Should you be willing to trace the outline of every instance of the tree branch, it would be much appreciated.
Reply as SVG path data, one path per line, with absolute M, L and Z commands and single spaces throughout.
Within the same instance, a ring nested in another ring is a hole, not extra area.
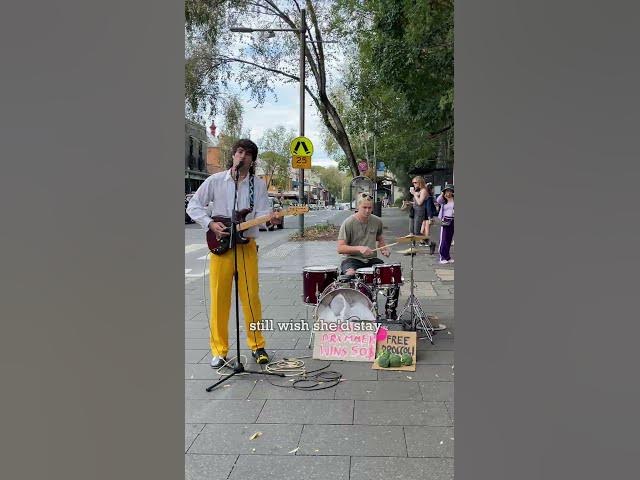
M 220 63 L 229 63 L 233 62 L 245 64 L 257 67 L 263 70 L 272 72 L 286 77 L 292 80 L 299 81 L 299 76 L 296 76 L 283 71 L 255 63 L 250 61 L 232 57 L 223 56 L 219 56 L 220 59 L 224 61 Z
M 324 52 L 322 42 L 322 36 L 318 24 L 317 16 L 313 5 L 310 0 L 306 0 L 306 4 L 309 11 L 311 20 L 314 27 L 317 43 L 312 45 L 317 48 L 316 54 L 317 52 L 319 71 L 320 81 L 318 86 L 323 92 L 326 88 L 326 80 L 325 63 Z
M 436 131 L 437 132 L 428 133 L 428 138 L 431 139 L 435 138 L 443 133 L 444 133 L 452 128 L 453 128 L 454 124 L 451 124 L 441 129 Z
M 220 56 L 218 57 L 225 61 L 220 63 L 234 63 L 232 62 L 247 64 L 261 69 L 267 71 L 281 75 L 286 77 L 299 83 L 300 77 L 295 75 L 289 74 L 280 70 L 269 67 L 245 60 L 240 59 L 232 57 Z M 309 87 L 305 82 L 305 90 L 316 103 L 318 101 L 317 97 L 313 91 Z

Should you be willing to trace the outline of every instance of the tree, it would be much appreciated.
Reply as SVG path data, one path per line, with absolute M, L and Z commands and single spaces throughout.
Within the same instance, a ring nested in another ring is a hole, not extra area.
M 248 133 L 243 131 L 243 106 L 237 96 L 231 96 L 228 101 L 223 104 L 223 121 L 220 133 L 218 146 L 220 147 L 221 159 L 230 166 L 231 156 L 231 148 L 236 141 L 243 137 L 248 137 Z
M 218 106 L 218 101 L 228 85 L 234 81 L 251 92 L 252 98 L 259 104 L 264 103 L 266 92 L 273 92 L 272 84 L 274 76 L 286 82 L 299 82 L 298 69 L 300 45 L 300 37 L 292 33 L 282 33 L 270 38 L 266 33 L 252 36 L 248 45 L 234 52 L 233 43 L 239 41 L 239 34 L 231 35 L 227 27 L 234 25 L 252 26 L 256 28 L 299 28 L 301 7 L 307 7 L 307 42 L 304 54 L 307 67 L 306 91 L 318 110 L 325 126 L 344 153 L 346 162 L 353 174 L 357 173 L 357 160 L 352 148 L 350 138 L 337 109 L 329 97 L 328 90 L 331 78 L 328 73 L 334 71 L 335 58 L 327 51 L 323 41 L 325 34 L 332 34 L 332 1 L 328 0 L 210 0 L 186 0 L 185 7 L 186 57 L 185 61 L 186 91 L 186 104 L 191 111 L 198 111 L 204 108 L 214 114 Z
M 400 0 L 393 2 L 382 0 L 337 0 L 334 12 L 334 28 L 350 38 L 358 46 L 349 58 L 344 84 L 350 101 L 341 102 L 344 109 L 340 112 L 350 134 L 354 137 L 360 132 L 369 132 L 377 141 L 377 161 L 383 161 L 399 177 L 404 177 L 413 167 L 431 165 L 451 165 L 453 161 L 453 2 L 446 0 L 430 0 L 426 1 Z
M 323 185 L 331 194 L 335 198 L 342 199 L 342 192 L 350 183 L 351 177 L 340 172 L 338 168 L 332 167 L 313 166 L 311 170 L 318 175 L 320 181 Z
M 272 183 L 279 188 L 286 188 L 288 183 L 290 168 L 290 157 L 289 146 L 291 142 L 296 136 L 295 130 L 287 129 L 283 126 L 278 126 L 273 129 L 266 129 L 259 143 L 261 152 L 259 156 L 267 179 L 267 190 Z

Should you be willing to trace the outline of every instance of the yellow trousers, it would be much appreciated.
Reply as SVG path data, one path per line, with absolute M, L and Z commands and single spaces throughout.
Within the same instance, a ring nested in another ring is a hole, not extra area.
M 211 255 L 210 262 L 210 294 L 211 298 L 210 323 L 210 345 L 213 356 L 226 356 L 229 350 L 228 331 L 228 326 L 234 271 L 234 253 L 231 249 L 221 255 Z M 251 331 L 251 324 L 262 321 L 262 310 L 259 291 L 257 246 L 253 238 L 246 244 L 237 244 L 238 285 L 239 295 L 242 305 L 246 330 L 248 347 L 252 350 L 265 347 L 265 341 L 261 331 Z

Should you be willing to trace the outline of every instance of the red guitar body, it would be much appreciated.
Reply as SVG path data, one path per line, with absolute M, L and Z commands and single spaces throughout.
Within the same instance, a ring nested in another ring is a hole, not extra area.
M 206 233 L 206 238 L 209 250 L 216 255 L 221 255 L 229 250 L 231 242 L 231 235 L 225 236 L 218 239 L 213 231 L 209 229 Z M 232 219 L 225 216 L 214 216 L 211 220 L 225 224 L 227 232 L 231 233 Z M 237 218 L 234 219 L 237 224 L 244 222 L 247 215 L 251 210 L 246 209 L 237 212 Z M 235 241 L 239 244 L 245 244 L 251 241 L 243 236 L 243 231 L 237 230 Z

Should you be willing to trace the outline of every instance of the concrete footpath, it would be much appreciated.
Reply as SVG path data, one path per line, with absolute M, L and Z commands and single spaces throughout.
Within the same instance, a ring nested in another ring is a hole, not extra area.
M 416 294 L 426 312 L 449 328 L 435 335 L 433 346 L 425 339 L 419 339 L 416 372 L 372 370 L 371 363 L 332 361 L 328 370 L 340 372 L 344 379 L 336 387 L 317 391 L 306 391 L 275 386 L 270 383 L 284 384 L 280 378 L 256 375 L 236 376 L 210 393 L 204 390 L 220 378 L 209 365 L 207 307 L 211 300 L 204 297 L 203 280 L 185 282 L 185 479 L 280 480 L 368 480 L 398 478 L 405 480 L 453 480 L 454 432 L 454 265 L 439 265 L 437 253 L 415 257 Z M 280 322 L 307 318 L 307 308 L 302 301 L 302 268 L 311 265 L 339 265 L 341 258 L 336 252 L 336 242 L 293 242 L 283 239 L 260 248 L 260 290 L 264 317 Z M 302 358 L 308 369 L 320 368 L 329 362 L 310 359 L 309 332 L 286 332 L 277 330 L 266 332 L 267 350 L 273 358 L 292 357 Z M 396 208 L 387 208 L 382 213 L 387 244 L 408 232 L 408 216 Z M 401 290 L 398 312 L 408 298 L 410 257 L 397 254 L 407 245 L 396 245 L 387 263 L 401 263 L 405 282 Z M 248 356 L 245 366 L 252 369 L 257 367 L 251 358 L 241 330 L 241 353 Z M 231 357 L 235 351 L 235 316 L 232 308 L 230 327 Z M 352 212 L 336 211 L 329 221 L 338 225 Z M 293 233 L 298 223 L 290 221 L 285 231 Z M 249 439 L 256 432 L 262 432 L 256 439 Z M 384 299 L 381 295 L 380 304 L 384 312 Z M 261 232 L 265 237 L 274 232 Z

